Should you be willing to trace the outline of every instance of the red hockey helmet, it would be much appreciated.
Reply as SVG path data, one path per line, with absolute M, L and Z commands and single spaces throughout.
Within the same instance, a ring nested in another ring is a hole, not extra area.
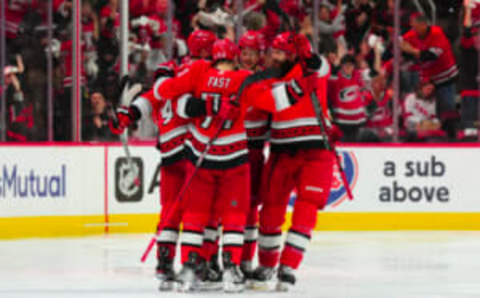
M 214 33 L 210 31 L 206 30 L 199 29 L 191 33 L 187 41 L 187 45 L 190 51 L 192 57 L 199 57 L 203 48 L 210 53 L 212 52 L 212 47 L 215 41 L 216 41 L 216 37 Z
M 295 54 L 296 52 L 296 46 L 294 42 L 294 38 L 290 32 L 285 32 L 277 35 L 275 37 L 272 43 L 272 48 L 280 50 L 285 52 L 289 54 Z
M 263 36 L 259 32 L 252 30 L 250 30 L 243 34 L 239 41 L 239 48 L 241 49 L 246 48 L 250 48 L 254 49 L 258 51 L 264 51 L 265 47 Z
M 230 60 L 234 60 L 238 52 L 236 45 L 231 41 L 226 38 L 221 40 L 217 40 L 213 45 L 212 56 L 213 61 L 216 61 L 221 59 Z
M 293 34 L 289 32 L 285 32 L 277 35 L 274 39 L 272 43 L 272 48 L 274 48 L 285 52 L 291 55 L 296 54 L 303 58 L 309 58 L 312 54 L 313 50 L 309 41 L 305 35 L 301 34 L 297 34 L 293 35 Z

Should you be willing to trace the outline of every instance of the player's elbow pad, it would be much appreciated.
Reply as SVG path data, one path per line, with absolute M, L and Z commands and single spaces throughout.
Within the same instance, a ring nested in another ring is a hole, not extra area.
M 131 108 L 136 110 L 135 111 L 136 117 L 139 117 L 136 120 L 140 119 L 142 116 L 147 117 L 151 115 L 152 113 L 152 107 L 150 102 L 145 98 L 141 96 L 140 96 L 134 100 L 131 105 Z
M 178 99 L 177 110 L 177 114 L 182 118 L 187 119 L 191 118 L 204 116 L 207 114 L 206 109 L 206 105 L 205 101 L 198 99 L 194 97 L 190 94 L 185 94 Z

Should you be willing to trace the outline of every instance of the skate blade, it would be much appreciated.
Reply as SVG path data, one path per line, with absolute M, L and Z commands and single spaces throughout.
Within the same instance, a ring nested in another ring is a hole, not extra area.
M 255 288 L 253 286 L 253 281 L 249 279 L 248 278 L 245 282 L 245 288 L 247 289 L 251 289 Z
M 165 281 L 165 280 L 160 283 L 160 285 L 159 290 L 163 292 L 174 291 L 176 287 L 175 288 L 176 282 L 172 281 Z
M 179 283 L 178 287 L 177 288 L 177 292 L 184 293 L 194 292 L 196 290 L 193 284 L 194 283 L 188 282 L 184 282 L 186 283 Z
M 199 291 L 221 291 L 223 288 L 223 284 L 220 282 L 204 282 L 197 284 L 195 288 Z
M 288 292 L 293 285 L 289 283 L 283 282 L 278 282 L 275 289 L 277 290 L 275 291 L 282 292 Z
M 253 280 L 250 284 L 250 289 L 256 291 L 268 291 L 270 290 L 270 286 L 269 286 L 268 282 L 254 281 Z
M 244 291 L 245 289 L 245 285 L 243 284 L 225 283 L 223 285 L 223 289 L 225 293 L 239 293 Z

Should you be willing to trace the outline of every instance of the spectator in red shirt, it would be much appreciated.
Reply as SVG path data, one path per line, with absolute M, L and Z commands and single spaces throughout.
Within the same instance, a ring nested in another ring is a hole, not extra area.
M 418 15 L 412 19 L 412 29 L 403 36 L 403 40 L 401 44 L 401 48 L 404 53 L 414 56 L 420 68 L 420 76 L 423 78 L 429 78 L 435 86 L 435 93 L 437 100 L 437 111 L 442 123 L 443 127 L 451 138 L 455 137 L 455 126 L 458 118 L 455 101 L 456 91 L 455 79 L 458 77 L 458 68 L 452 51 L 450 42 L 445 35 L 440 26 L 429 26 L 429 21 L 424 15 Z
M 367 122 L 366 105 L 362 91 L 362 86 L 358 69 L 356 69 L 356 61 L 354 57 L 350 55 L 346 55 L 342 59 L 340 68 L 338 72 L 333 72 L 329 79 L 328 86 L 328 95 L 335 124 L 337 124 L 344 134 L 343 141 L 352 142 L 357 141 L 359 129 Z
M 120 16 L 118 10 L 118 0 L 109 0 L 107 4 L 101 9 L 100 16 L 100 23 L 101 33 L 102 37 L 107 38 L 118 38 L 119 33 L 120 21 Z

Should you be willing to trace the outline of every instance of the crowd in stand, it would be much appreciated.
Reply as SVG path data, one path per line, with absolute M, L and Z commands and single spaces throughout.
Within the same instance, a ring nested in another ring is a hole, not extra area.
M 312 41 L 317 40 L 319 52 L 326 57 L 331 66 L 328 94 L 332 120 L 343 130 L 345 142 L 374 142 L 391 141 L 394 133 L 394 123 L 398 121 L 400 139 L 407 141 L 453 141 L 477 139 L 479 85 L 477 79 L 477 67 L 479 43 L 480 4 L 477 0 L 454 1 L 438 1 L 437 25 L 433 25 L 430 11 L 420 13 L 412 1 L 402 1 L 401 11 L 400 66 L 401 71 L 399 111 L 398 119 L 393 119 L 393 40 L 394 0 L 321 0 L 318 12 L 313 14 L 313 0 L 243 0 L 243 10 L 239 13 L 235 0 L 176 0 L 173 16 L 173 58 L 180 61 L 189 55 L 187 41 L 190 33 L 197 28 L 212 30 L 218 37 L 238 40 L 236 24 L 240 13 L 243 17 L 243 26 L 240 31 L 255 30 L 263 33 L 267 55 L 270 40 L 278 33 L 288 29 L 284 13 L 297 21 L 300 31 Z M 51 79 L 53 83 L 54 113 L 54 137 L 56 141 L 71 140 L 72 52 L 72 0 L 53 0 L 53 40 L 47 38 L 47 1 L 33 0 L 9 0 L 6 11 L 7 65 L 4 71 L 7 106 L 8 141 L 46 140 L 47 80 Z M 114 140 L 107 124 L 109 107 L 117 105 L 120 92 L 119 32 L 120 26 L 119 0 L 83 0 L 81 10 L 81 50 L 82 140 Z M 129 75 L 148 88 L 152 84 L 155 71 L 159 64 L 167 61 L 169 0 L 129 0 Z M 156 132 L 154 123 L 143 123 L 135 134 L 140 138 L 154 138 Z M 47 52 L 53 56 L 53 78 L 46 78 Z M 317 39 L 312 35 L 318 31 Z

